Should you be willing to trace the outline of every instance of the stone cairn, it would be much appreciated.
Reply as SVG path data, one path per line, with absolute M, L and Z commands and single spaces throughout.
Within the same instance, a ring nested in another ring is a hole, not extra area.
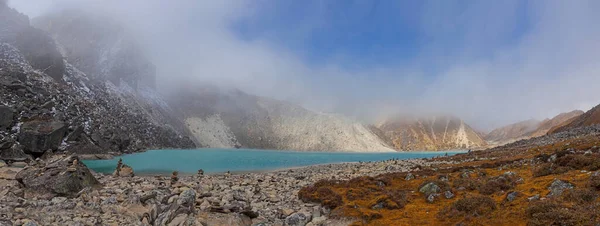
M 121 168 L 122 168 L 123 164 L 122 162 L 122 158 L 120 158 L 117 164 L 117 166 L 115 172 L 115 176 L 119 176 Z
M 72 162 L 71 166 L 67 168 L 68 173 L 69 172 L 73 172 L 77 171 L 78 161 L 78 159 L 74 159 Z
M 199 169 L 197 174 L 200 176 L 203 176 L 204 174 L 204 170 L 203 169 Z
M 178 171 L 173 171 L 172 175 L 171 176 L 171 185 L 173 185 L 177 183 L 178 181 Z

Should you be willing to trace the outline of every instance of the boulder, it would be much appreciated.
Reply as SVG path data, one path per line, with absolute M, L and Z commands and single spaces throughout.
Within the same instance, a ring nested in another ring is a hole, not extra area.
M 21 131 L 18 138 L 19 142 L 24 145 L 26 153 L 43 154 L 47 150 L 56 150 L 62 142 L 64 136 L 67 130 L 67 128 L 63 122 L 59 121 L 49 120 L 45 121 L 41 120 L 36 120 L 32 121 L 26 122 L 21 126 Z
M 309 213 L 302 212 L 298 212 L 298 213 L 291 214 L 290 216 L 286 217 L 284 224 L 284 225 L 289 226 L 304 226 L 309 223 L 312 219 L 312 215 Z
M 574 188 L 574 185 L 566 181 L 555 179 L 548 188 L 548 190 L 551 192 L 547 195 L 550 197 L 554 197 L 559 196 L 566 190 L 570 190 Z
M 173 225 L 174 223 L 178 223 L 175 225 L 189 225 L 195 221 L 195 205 L 196 193 L 193 189 L 189 189 L 182 192 L 177 199 L 171 203 L 168 207 L 156 212 L 160 212 L 154 221 L 154 225 Z
M 13 109 L 10 108 L 6 106 L 0 105 L 0 129 L 5 129 L 10 127 L 13 123 L 14 116 Z
M 515 200 L 519 195 L 520 197 L 520 193 L 516 191 L 514 191 L 507 193 L 506 200 L 506 201 L 511 202 Z
M 57 157 L 51 160 L 45 166 L 39 165 L 25 168 L 16 175 L 16 180 L 25 187 L 40 192 L 48 192 L 57 196 L 61 196 L 74 197 L 81 191 L 86 188 L 101 185 L 85 165 L 75 156 L 70 156 L 68 157 Z
M 4 150 L 0 150 L 0 160 L 3 160 L 9 162 L 14 162 L 25 161 L 32 160 L 30 156 L 24 153 L 23 148 L 21 145 L 17 144 L 13 144 L 10 148 Z
M 422 186 L 419 190 L 419 192 L 427 195 L 435 193 L 439 193 L 441 190 L 441 188 L 434 182 L 430 182 Z

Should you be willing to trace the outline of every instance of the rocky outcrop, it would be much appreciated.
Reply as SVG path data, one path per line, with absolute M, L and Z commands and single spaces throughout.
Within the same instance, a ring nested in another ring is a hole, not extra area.
M 25 148 L 26 153 L 32 153 L 30 154 L 40 155 L 47 151 L 47 150 L 56 151 L 62 142 L 64 137 L 67 130 L 66 126 L 63 122 L 57 121 L 43 120 L 27 121 L 21 126 L 21 130 L 18 136 L 19 137 L 19 141 Z
M 62 77 L 65 71 L 65 67 L 62 56 L 56 47 L 53 39 L 46 35 L 44 31 L 29 26 L 29 18 L 26 16 L 10 8 L 3 4 L 0 4 L 0 42 L 8 43 L 19 48 L 25 58 L 33 68 L 41 70 L 57 81 L 62 83 Z
M 418 118 L 406 116 L 391 118 L 377 125 L 376 128 L 382 132 L 379 133 L 392 143 L 395 149 L 400 150 L 407 151 L 418 150 L 416 151 L 437 150 L 466 149 L 480 148 L 486 146 L 486 142 L 468 125 L 458 118 L 446 116 L 426 118 Z
M 45 164 L 41 163 L 33 166 L 27 167 L 19 172 L 16 176 L 16 180 L 25 187 L 37 192 L 47 192 L 53 195 L 72 197 L 76 195 L 84 189 L 89 187 L 98 186 L 99 183 L 86 166 L 80 162 L 78 158 L 74 156 L 70 156 L 65 158 L 59 156 Z

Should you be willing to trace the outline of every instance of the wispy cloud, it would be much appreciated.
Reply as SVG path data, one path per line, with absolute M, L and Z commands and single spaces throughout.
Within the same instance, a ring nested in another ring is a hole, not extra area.
M 281 1 L 262 0 L 256 1 L 222 1 L 94 0 L 13 0 L 9 3 L 32 17 L 58 8 L 79 7 L 111 13 L 132 29 L 156 63 L 163 87 L 178 80 L 229 85 L 252 93 L 295 102 L 316 110 L 333 111 L 368 119 L 395 112 L 444 112 L 459 116 L 478 127 L 487 129 L 519 120 L 550 117 L 561 112 L 577 109 L 586 110 L 600 102 L 600 63 L 600 28 L 596 24 L 600 19 L 600 3 L 596 1 L 429 1 L 412 11 L 394 4 L 388 10 L 398 10 L 398 19 L 417 28 L 421 40 L 413 57 L 395 62 L 372 63 L 373 56 L 356 56 L 342 51 L 329 53 L 328 57 L 319 58 L 319 63 L 310 62 L 302 48 L 295 48 L 317 33 L 334 25 L 328 15 L 331 11 L 330 1 L 316 1 L 307 9 L 301 11 L 301 20 L 291 22 L 279 21 L 279 26 L 290 26 L 280 30 L 275 26 L 254 34 L 250 38 L 240 35 L 235 25 L 245 21 L 258 29 L 264 21 L 276 20 Z M 347 18 L 365 14 L 365 6 L 357 5 L 344 12 Z

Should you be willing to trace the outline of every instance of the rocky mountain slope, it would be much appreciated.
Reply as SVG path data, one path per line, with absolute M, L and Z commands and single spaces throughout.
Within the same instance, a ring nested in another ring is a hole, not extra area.
M 536 131 L 532 132 L 530 136 L 532 137 L 536 137 L 545 135 L 553 128 L 569 122 L 574 119 L 583 114 L 584 114 L 584 112 L 580 110 L 577 110 L 569 112 L 560 114 L 551 119 L 547 119 L 541 122 Z
M 197 142 L 212 147 L 240 147 L 268 149 L 330 151 L 354 151 L 385 152 L 393 150 L 362 124 L 338 115 L 313 112 L 296 105 L 267 98 L 250 95 L 235 89 L 226 90 L 214 87 L 204 87 L 200 89 L 194 88 L 180 93 L 171 99 L 171 103 L 184 115 L 186 124 L 195 137 Z
M 539 128 L 541 122 L 532 118 L 531 120 L 522 121 L 517 123 L 511 124 L 501 128 L 495 129 L 485 136 L 485 140 L 492 144 L 492 145 L 497 144 L 503 144 L 513 142 L 522 139 L 526 138 L 535 131 Z
M 46 32 L 29 26 L 29 18 L 0 3 L 0 30 L 2 30 L 0 38 L 0 111 L 0 159 L 8 161 L 21 161 L 28 158 L 40 156 L 47 152 L 62 151 L 81 153 L 133 152 L 150 148 L 191 148 L 195 146 L 182 132 L 169 125 L 164 124 L 165 120 L 155 113 L 168 110 L 151 88 L 140 87 L 136 90 L 126 83 L 116 84 L 100 77 L 89 76 L 70 63 L 59 51 L 60 47 Z
M 554 127 L 554 128 L 550 129 L 549 133 L 556 133 L 569 130 L 574 128 L 578 128 L 588 126 L 599 124 L 600 124 L 600 105 L 597 106 L 582 114 Z
M 583 114 L 583 111 L 577 110 L 559 114 L 551 119 L 547 119 L 540 121 L 532 119 L 516 123 L 493 130 L 485 136 L 486 141 L 492 146 L 496 146 L 514 142 L 519 140 L 542 136 L 545 135 L 553 128 L 566 123 Z
M 395 149 L 408 151 L 413 150 L 440 150 L 463 149 L 469 149 L 482 147 L 486 146 L 486 142 L 468 125 L 458 118 L 446 116 L 440 117 L 423 118 L 407 117 L 400 117 L 389 119 L 377 125 L 375 130 L 379 130 L 378 134 L 389 143 L 391 143 Z

